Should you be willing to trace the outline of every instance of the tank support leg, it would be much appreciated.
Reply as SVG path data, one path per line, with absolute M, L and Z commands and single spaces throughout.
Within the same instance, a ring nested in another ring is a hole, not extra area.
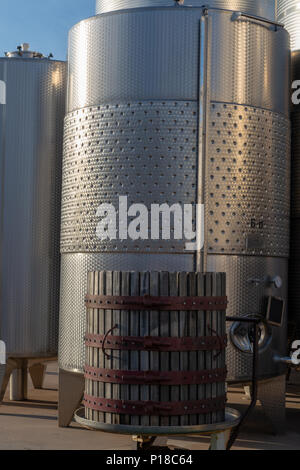
M 229 439 L 231 434 L 231 430 L 230 429 L 222 432 L 215 433 L 211 435 L 211 442 L 210 449 L 208 449 L 212 451 L 221 450 L 223 451 L 226 450 Z
M 285 432 L 286 422 L 285 400 L 286 390 L 286 376 L 284 375 L 265 381 L 259 382 L 258 387 L 258 399 L 261 403 L 264 412 L 271 422 L 275 432 L 278 434 L 282 434 Z
M 139 451 L 144 451 L 150 449 L 154 444 L 155 442 L 155 446 L 156 448 L 167 449 L 168 447 L 168 437 L 166 436 L 152 436 L 138 435 L 134 435 L 132 436 L 133 444 L 133 449 Z
M 5 393 L 9 383 L 10 377 L 12 372 L 16 366 L 15 362 L 8 359 L 6 365 L 0 367 L 4 367 L 4 370 L 2 370 L 2 379 L 0 385 L 0 403 L 3 401 Z
M 297 370 L 291 370 L 291 372 L 289 378 L 288 383 L 295 385 L 297 384 L 298 386 L 300 383 L 300 369 L 295 369 Z
M 135 435 L 133 435 L 132 438 L 133 442 L 134 450 L 141 451 L 150 449 L 153 445 L 156 440 L 156 438 L 154 435 L 153 437 L 149 436 L 139 435 L 141 436 Z
M 0 376 L 0 403 L 3 401 L 7 388 L 9 384 L 11 375 L 13 371 L 19 367 L 20 367 L 20 362 L 16 360 L 9 358 L 8 357 L 6 364 L 7 365 L 1 366 L 2 370 L 2 375 L 1 373 L 2 378 L 2 380 Z
M 4 364 L 0 364 L 0 396 L 1 394 L 2 389 L 5 376 L 6 372 L 6 365 Z
M 19 362 L 18 367 L 12 370 L 10 378 L 10 401 L 23 401 L 27 399 L 28 372 L 27 361 L 23 360 Z
M 41 363 L 37 364 L 33 364 L 33 365 L 29 367 L 29 372 L 35 389 L 42 389 L 46 369 L 46 365 Z
M 85 382 L 83 374 L 77 374 L 65 371 L 61 369 L 59 371 L 59 399 L 58 418 L 60 427 L 68 427 L 72 421 L 76 410 L 79 406 L 83 397 Z
M 246 399 L 251 400 L 251 386 L 244 386 L 244 390 L 245 396 Z

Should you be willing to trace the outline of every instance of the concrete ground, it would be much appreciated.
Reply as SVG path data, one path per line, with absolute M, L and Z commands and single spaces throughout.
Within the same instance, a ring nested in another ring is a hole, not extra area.
M 3 404 L 0 408 L 0 450 L 97 450 L 101 449 L 110 450 L 132 450 L 131 438 L 127 436 L 113 435 L 86 430 L 74 423 L 70 428 L 60 429 L 57 424 L 58 372 L 57 365 L 53 363 L 48 365 L 43 390 L 34 390 L 29 380 L 29 400 L 25 402 L 10 402 L 7 394 Z M 287 433 L 283 436 L 275 436 L 259 405 L 252 414 L 247 424 L 241 433 L 233 449 L 238 450 L 300 450 L 300 385 L 292 384 L 288 385 L 287 402 Z M 168 439 L 169 446 L 192 450 L 204 450 L 208 448 L 209 443 L 207 438 L 199 437 L 179 437 Z M 245 399 L 241 388 L 229 388 L 229 402 L 231 407 L 244 410 L 249 402 Z

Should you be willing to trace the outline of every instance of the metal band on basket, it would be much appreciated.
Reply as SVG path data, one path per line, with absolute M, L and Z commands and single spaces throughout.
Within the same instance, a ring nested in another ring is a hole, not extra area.
M 134 384 L 146 385 L 150 385 L 154 384 L 159 385 L 195 385 L 217 383 L 226 381 L 227 369 L 225 368 L 197 371 L 126 371 L 106 369 L 102 369 L 86 366 L 85 369 L 85 378 L 95 381 L 106 383 L 136 385 Z
M 227 308 L 227 296 L 185 297 L 177 297 L 151 296 L 147 295 L 143 296 L 116 296 L 94 295 L 88 294 L 85 298 L 85 303 L 87 308 L 101 309 L 106 310 L 134 310 L 138 311 L 145 310 L 174 311 L 225 311 Z
M 223 410 L 226 404 L 226 395 L 215 398 L 191 401 L 171 402 L 134 401 L 99 398 L 85 394 L 83 402 L 85 407 L 96 411 L 120 414 L 129 414 L 135 416 L 176 416 L 196 414 L 205 414 L 221 410 Z
M 227 344 L 227 335 L 219 336 L 189 337 L 178 338 L 176 337 L 154 337 L 148 336 L 144 337 L 124 336 L 113 336 L 90 334 L 85 334 L 85 343 L 87 347 L 100 348 L 102 349 L 103 347 L 107 350 L 140 351 L 153 351 L 178 352 L 201 351 L 220 351 L 225 349 Z

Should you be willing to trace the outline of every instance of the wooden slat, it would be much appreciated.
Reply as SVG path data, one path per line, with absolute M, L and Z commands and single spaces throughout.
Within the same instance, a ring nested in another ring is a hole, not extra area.
M 106 291 L 106 280 L 105 271 L 104 273 L 103 271 L 99 273 L 99 293 L 103 295 Z M 105 312 L 104 310 L 100 310 L 98 311 L 99 321 L 99 331 L 101 335 L 105 334 L 105 317 L 104 319 Z M 98 393 L 100 397 L 104 397 L 105 399 L 105 384 L 103 383 L 99 383 L 98 386 Z M 100 368 L 104 368 L 104 358 L 103 354 L 101 350 L 99 350 L 99 366 Z M 99 413 L 99 421 L 105 423 L 106 421 L 105 413 Z
M 150 336 L 159 336 L 159 312 L 155 311 L 150 311 Z M 150 275 L 150 295 L 156 296 L 159 295 L 159 273 L 153 271 Z M 159 370 L 159 352 L 150 352 L 150 364 L 151 370 Z M 159 385 L 151 385 L 150 389 L 151 401 L 159 401 Z M 159 417 L 151 416 L 150 421 L 151 426 L 159 426 Z
M 218 314 L 218 328 L 217 330 L 220 335 L 226 335 L 226 318 L 224 314 Z M 220 273 L 220 291 L 222 295 L 226 295 L 226 273 Z M 223 367 L 226 363 L 226 351 L 224 350 L 218 355 L 218 367 Z M 218 384 L 218 396 L 224 396 L 226 392 L 226 386 L 225 382 Z M 218 412 L 218 421 L 221 422 L 225 421 L 225 410 Z
M 222 290 L 222 276 L 219 272 L 218 274 L 217 272 L 216 277 L 217 293 L 221 292 Z M 220 313 L 216 311 L 216 316 L 214 320 L 215 326 L 214 330 L 218 332 L 219 335 L 219 328 L 221 328 L 221 324 L 219 320 Z M 216 367 L 219 367 L 220 361 L 220 356 L 218 351 L 215 351 L 214 354 L 216 359 L 215 360 Z M 221 395 L 221 391 L 220 384 L 216 384 L 216 395 L 219 396 Z M 216 414 L 216 421 L 218 422 L 222 421 L 220 419 L 221 413 L 218 411 Z
M 189 323 L 188 327 L 189 327 L 188 335 L 192 337 L 197 337 L 197 311 L 191 311 L 188 313 L 189 319 Z M 189 273 L 188 280 L 188 296 L 195 296 L 197 292 L 196 277 L 196 273 Z M 188 360 L 189 364 L 189 370 L 197 370 L 197 352 L 190 352 Z M 189 400 L 194 401 L 192 400 L 197 400 L 197 385 L 191 385 L 189 388 Z M 189 425 L 198 425 L 198 415 L 189 415 Z
M 139 336 L 139 311 L 130 311 L 130 336 Z M 140 291 L 140 286 L 139 282 L 140 274 L 137 272 L 132 272 L 131 275 L 130 291 L 130 295 L 134 296 L 139 295 Z M 140 366 L 139 359 L 139 351 L 130 351 L 130 370 L 138 371 Z M 139 399 L 139 385 L 130 385 L 130 399 L 134 401 Z M 131 416 L 131 425 L 140 425 L 140 416 Z
M 113 274 L 113 295 L 119 296 L 121 292 L 121 273 L 116 271 Z M 113 327 L 118 325 L 118 329 L 114 330 L 112 334 L 120 335 L 120 329 L 121 315 L 120 310 L 114 310 L 112 316 L 113 314 L 112 323 Z M 116 350 L 117 351 L 109 351 L 113 358 L 112 363 L 113 369 L 120 370 L 121 366 L 120 359 L 120 351 Z M 112 395 L 113 399 L 120 400 L 120 385 L 116 384 L 112 384 Z M 113 424 L 120 424 L 120 415 L 116 414 L 112 414 L 112 420 Z
M 105 295 L 112 295 L 113 291 L 113 274 L 110 270 L 106 272 L 106 290 Z M 112 323 L 113 317 L 112 310 L 105 310 L 105 334 L 113 327 Z M 105 398 L 112 399 L 112 384 L 105 384 Z M 112 362 L 111 358 L 104 355 L 104 368 L 108 369 L 112 369 Z M 112 413 L 105 413 L 106 423 L 108 424 L 112 424 Z
M 213 273 L 212 276 L 212 295 L 217 295 L 220 290 L 220 283 L 219 274 L 217 273 Z M 218 315 L 217 311 L 213 311 L 212 313 L 211 311 L 211 324 L 209 332 L 209 334 L 214 335 L 217 330 L 217 319 Z M 213 369 L 217 368 L 218 361 L 217 360 L 216 355 L 217 351 L 213 351 L 212 354 L 212 367 Z M 215 383 L 216 384 L 212 384 L 212 397 L 216 399 L 218 393 L 217 384 Z M 212 422 L 214 423 L 218 421 L 218 413 L 216 412 L 212 414 Z
M 98 330 L 99 317 L 99 313 L 97 309 L 93 309 L 93 319 L 92 328 L 94 332 L 97 332 Z M 94 272 L 93 274 L 94 294 L 97 295 L 99 294 L 99 272 Z M 96 367 L 98 366 L 98 352 L 97 348 L 91 348 L 93 365 Z M 97 396 L 99 392 L 98 388 L 98 384 L 92 384 L 92 386 L 93 396 Z M 93 411 L 92 416 L 93 421 L 99 421 L 99 412 L 97 411 Z
M 93 309 L 88 309 L 87 312 L 87 319 L 86 323 L 87 327 L 87 332 L 90 333 L 92 329 L 92 325 Z M 94 276 L 94 273 L 90 272 L 89 274 L 88 272 L 88 278 L 87 289 L 89 293 L 94 293 L 94 284 L 93 280 Z M 88 347 L 86 350 L 86 361 L 85 359 L 86 364 L 91 364 L 91 352 L 92 348 Z M 85 381 L 87 393 L 91 393 L 92 391 L 92 385 L 90 380 L 86 378 L 86 381 Z M 86 407 L 85 412 L 86 419 L 91 420 L 92 418 L 92 410 L 87 409 Z
M 212 295 L 212 291 L 213 287 L 212 282 L 212 274 L 207 274 L 206 278 L 205 295 L 210 296 Z M 212 323 L 212 312 L 208 311 L 206 312 L 205 335 L 208 335 L 207 336 L 211 335 L 210 326 Z M 212 352 L 206 352 L 205 357 L 206 359 L 205 368 L 209 370 L 212 369 Z M 212 396 L 212 385 L 208 383 L 205 387 L 205 398 L 211 398 Z M 212 415 L 211 413 L 206 415 L 206 424 L 212 424 Z
M 159 335 L 163 337 L 170 337 L 170 312 L 166 311 L 162 311 L 160 314 L 159 331 Z M 169 296 L 169 272 L 160 272 L 160 296 Z M 165 371 L 170 370 L 169 359 L 169 352 L 160 352 L 160 370 Z M 160 387 L 160 401 L 165 402 L 170 402 L 170 391 L 171 387 L 162 385 Z M 160 426 L 170 426 L 170 417 L 160 417 Z
M 129 336 L 130 332 L 129 325 L 130 327 L 130 313 L 126 310 L 121 310 L 121 327 L 120 334 L 123 336 Z M 122 286 L 121 287 L 121 295 L 130 295 L 130 272 L 123 272 L 121 275 Z M 129 361 L 130 361 L 129 352 L 127 351 L 121 351 L 121 360 L 122 370 L 129 370 L 130 366 Z M 121 399 L 126 400 L 130 400 L 129 385 L 121 385 Z M 128 415 L 121 415 L 120 422 L 127 425 L 131 423 L 131 417 Z
M 150 330 L 149 325 L 150 319 L 150 315 L 149 311 L 140 311 L 140 325 L 139 336 L 144 337 L 150 335 Z M 140 274 L 140 295 L 150 295 L 150 272 L 146 272 Z M 150 371 L 150 353 L 147 351 L 140 351 L 140 369 L 144 371 Z M 140 390 L 140 399 L 143 401 L 150 401 L 150 385 L 141 385 Z M 150 416 L 142 416 L 141 419 L 141 426 L 150 426 Z
M 179 296 L 187 296 L 188 281 L 187 276 L 188 278 L 188 273 L 179 273 Z M 180 337 L 187 336 L 188 332 L 187 331 L 187 320 L 188 312 L 184 311 L 181 311 L 179 320 L 180 322 Z M 187 352 L 180 352 L 180 370 L 183 371 L 188 370 L 189 365 L 188 362 L 189 358 Z M 186 384 L 180 387 L 180 399 L 183 401 L 188 400 L 189 392 L 189 388 Z M 180 425 L 188 425 L 189 420 L 189 416 L 180 416 Z
M 179 337 L 179 312 L 172 311 L 170 314 L 170 335 L 173 337 Z M 179 278 L 177 273 L 170 273 L 170 296 L 178 296 L 178 282 Z M 171 352 L 171 360 L 170 362 L 172 371 L 180 371 L 180 356 L 179 352 Z M 180 400 L 180 386 L 171 386 L 171 401 L 175 401 L 175 402 Z M 170 425 L 174 426 L 178 426 L 180 423 L 179 417 L 173 416 L 170 420 Z
M 200 310 L 197 314 L 197 333 L 199 337 L 205 336 L 206 328 L 205 329 L 206 321 L 206 312 Z M 201 273 L 197 273 L 197 292 L 199 296 L 205 296 L 205 276 Z M 206 352 L 200 350 L 197 354 L 197 366 L 198 370 L 204 370 L 206 366 Z M 205 399 L 206 395 L 205 385 L 198 385 L 197 388 L 198 393 L 196 397 L 200 400 Z M 198 424 L 201 425 L 206 423 L 206 417 L 203 415 L 198 415 Z

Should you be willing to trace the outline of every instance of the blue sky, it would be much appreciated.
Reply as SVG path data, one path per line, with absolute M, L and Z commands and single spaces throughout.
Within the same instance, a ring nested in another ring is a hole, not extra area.
M 4 52 L 15 50 L 17 45 L 23 42 L 29 42 L 32 50 L 36 50 L 45 54 L 53 53 L 55 58 L 63 60 L 66 58 L 68 30 L 76 23 L 80 20 L 94 15 L 95 9 L 95 0 L 0 0 L 0 56 L 3 56 Z

